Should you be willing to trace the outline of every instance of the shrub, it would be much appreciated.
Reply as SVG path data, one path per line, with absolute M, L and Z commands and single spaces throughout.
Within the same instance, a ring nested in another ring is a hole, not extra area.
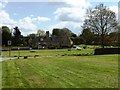
M 120 54 L 120 48 L 98 48 L 100 49 L 95 49 L 94 55 L 98 55 L 107 54 Z
M 24 59 L 27 59 L 28 57 L 29 56 L 24 56 Z

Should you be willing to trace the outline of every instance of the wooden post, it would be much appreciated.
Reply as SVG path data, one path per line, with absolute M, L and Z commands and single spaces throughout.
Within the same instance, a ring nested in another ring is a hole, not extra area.
M 8 43 L 9 49 L 9 58 L 11 55 L 11 41 L 9 39 Z

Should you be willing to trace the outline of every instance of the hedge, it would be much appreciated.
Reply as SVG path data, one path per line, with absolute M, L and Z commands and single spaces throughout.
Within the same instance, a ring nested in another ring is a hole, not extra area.
M 96 49 L 95 50 L 94 55 L 98 55 L 109 54 L 120 54 L 120 48 L 98 48 Z

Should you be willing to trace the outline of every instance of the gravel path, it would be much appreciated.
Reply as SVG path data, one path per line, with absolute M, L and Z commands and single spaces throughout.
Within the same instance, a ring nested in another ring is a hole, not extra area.
M 6 57 L 2 58 L 4 57 L 0 57 L 0 62 L 7 60 L 11 59 L 9 58 L 4 58 Z
M 18 58 L 18 57 L 9 58 L 5 57 L 0 57 L 0 62 L 7 60 L 19 59 Z M 52 57 L 54 56 L 40 56 L 38 57 L 26 57 L 29 58 L 44 58 L 47 57 L 45 58 Z M 24 57 L 20 57 L 20 59 L 24 59 Z

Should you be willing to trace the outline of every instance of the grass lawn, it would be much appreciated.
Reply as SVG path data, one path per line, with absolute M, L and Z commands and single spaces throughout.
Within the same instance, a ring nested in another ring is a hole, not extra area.
M 21 51 L 22 53 L 20 54 L 25 55 L 31 55 L 38 54 L 46 56 L 51 55 L 52 57 L 31 58 L 25 59 L 20 59 L 5 61 L 2 62 L 2 84 L 3 88 L 118 88 L 118 55 L 116 54 L 111 55 L 87 56 L 56 56 L 56 54 L 80 53 L 84 53 L 86 51 L 78 51 L 72 50 L 74 51 L 60 50 L 45 50 L 41 51 L 37 51 L 32 54 L 28 51 Z M 13 56 L 16 55 L 15 50 L 13 53 Z M 93 51 L 88 50 L 87 52 L 91 53 Z M 6 56 L 6 53 L 8 52 L 4 52 L 3 55 Z
M 93 49 L 88 49 L 78 50 L 74 50 L 68 51 L 68 49 L 56 49 L 54 50 L 26 50 L 26 51 L 24 50 L 20 50 L 20 56 L 32 56 L 36 55 L 43 56 L 53 56 L 65 54 L 83 54 L 87 53 L 91 54 L 92 53 L 93 55 L 94 51 Z M 3 57 L 9 57 L 9 51 L 4 51 L 2 54 Z M 11 53 L 11 57 L 18 56 L 18 51 L 12 51 Z

